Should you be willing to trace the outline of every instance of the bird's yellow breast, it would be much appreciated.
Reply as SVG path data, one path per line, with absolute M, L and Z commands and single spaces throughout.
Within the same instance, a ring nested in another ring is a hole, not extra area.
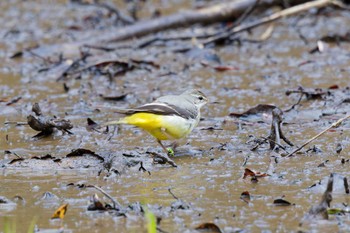
M 178 116 L 168 116 L 160 115 L 149 113 L 136 113 L 126 117 L 120 122 L 136 126 L 143 129 L 159 140 L 165 140 L 178 139 L 184 137 L 191 132 L 194 127 L 193 123 L 185 119 Z

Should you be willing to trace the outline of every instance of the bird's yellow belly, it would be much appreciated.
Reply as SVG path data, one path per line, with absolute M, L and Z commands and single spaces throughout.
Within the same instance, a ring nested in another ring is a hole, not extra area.
M 143 129 L 159 140 L 167 140 L 178 139 L 186 136 L 192 131 L 193 127 L 192 122 L 182 118 L 178 116 L 166 116 L 158 115 L 150 113 L 136 113 L 132 115 L 126 117 L 122 120 L 124 124 L 125 123 L 136 126 Z

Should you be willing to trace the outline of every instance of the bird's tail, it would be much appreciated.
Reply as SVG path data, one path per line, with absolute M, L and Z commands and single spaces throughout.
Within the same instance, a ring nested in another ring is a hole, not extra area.
M 123 117 L 122 119 L 118 119 L 120 120 L 106 122 L 101 124 L 100 127 L 104 127 L 114 125 L 125 124 L 127 123 Z

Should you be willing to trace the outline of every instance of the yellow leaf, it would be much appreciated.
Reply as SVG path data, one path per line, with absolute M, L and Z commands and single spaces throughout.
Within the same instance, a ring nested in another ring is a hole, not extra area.
M 58 218 L 63 219 L 67 210 L 68 204 L 69 203 L 65 204 L 59 207 L 55 212 L 51 218 L 51 219 Z

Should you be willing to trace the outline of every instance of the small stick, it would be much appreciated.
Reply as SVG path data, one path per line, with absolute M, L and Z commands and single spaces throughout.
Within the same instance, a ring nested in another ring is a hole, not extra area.
M 301 146 L 296 149 L 287 155 L 286 157 L 290 157 L 294 154 L 299 151 L 307 145 L 325 133 L 329 130 L 333 128 L 339 127 L 340 124 L 347 119 L 349 119 L 350 117 L 350 115 L 348 115 L 345 117 L 340 119 L 336 122 L 332 124 L 327 128 L 315 136 L 310 139 Z
M 287 152 L 284 146 L 269 138 L 264 137 L 260 137 L 266 141 L 267 140 L 271 142 L 272 142 L 277 145 L 282 149 Z
M 121 204 L 112 197 L 105 191 L 101 188 L 97 186 L 93 185 L 87 185 L 87 187 L 92 187 L 98 190 L 108 198 L 112 201 L 113 205 L 113 209 L 117 209 L 116 208 L 117 205 L 119 209 L 123 209 L 122 208 Z
M 171 188 L 168 188 L 168 192 L 172 195 L 174 199 L 179 200 L 179 198 L 175 196 L 171 190 Z
M 18 126 L 24 125 L 28 125 L 28 123 L 26 122 L 21 122 L 9 121 L 5 121 L 4 123 L 5 125 L 14 124 Z
M 349 189 L 349 185 L 346 177 L 343 178 L 344 185 L 345 193 L 348 194 L 350 193 Z

